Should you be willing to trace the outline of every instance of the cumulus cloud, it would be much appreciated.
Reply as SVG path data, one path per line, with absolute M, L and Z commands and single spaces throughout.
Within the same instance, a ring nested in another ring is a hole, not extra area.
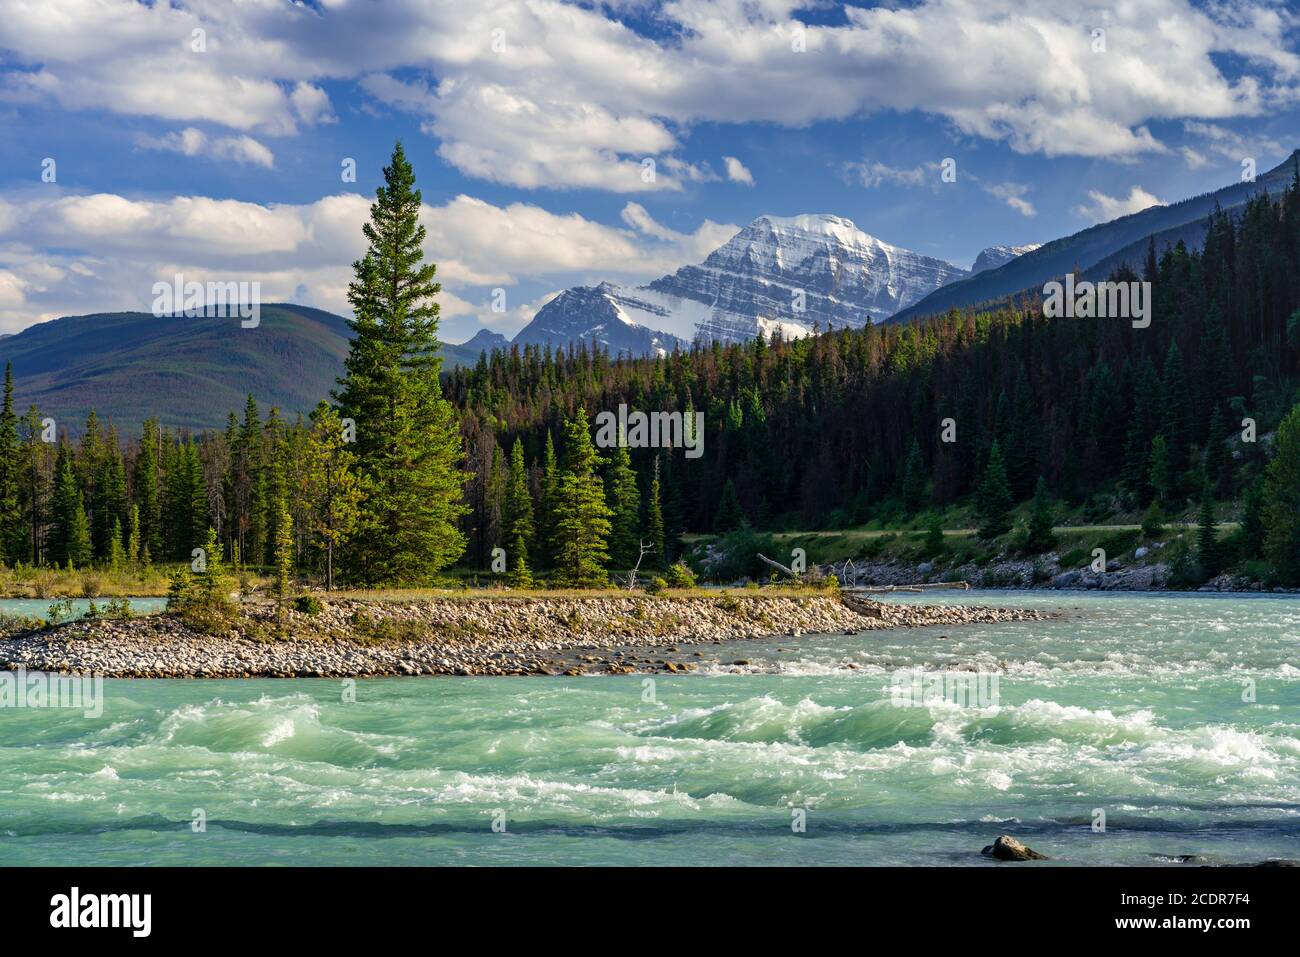
M 1010 182 L 1003 182 L 995 184 L 987 184 L 982 187 L 987 193 L 999 199 L 1016 211 L 1027 217 L 1036 216 L 1036 210 L 1032 203 L 1023 198 L 1030 188 L 1025 184 Z
M 728 180 L 751 186 L 756 185 L 751 172 L 738 158 L 724 155 L 723 159 Z
M 40 190 L 0 200 L 0 331 L 15 331 L 37 321 L 80 312 L 148 308 L 152 283 L 183 273 L 189 280 L 261 281 L 264 301 L 305 298 L 322 308 L 346 313 L 350 263 L 365 251 L 361 228 L 369 214 L 369 199 L 347 192 L 304 204 L 265 204 L 196 196 L 147 201 L 113 194 L 52 195 Z M 701 258 L 736 232 L 737 226 L 706 221 L 694 232 L 684 233 L 661 226 L 638 204 L 627 204 L 620 226 L 608 226 L 574 214 L 557 214 L 525 202 L 500 206 L 462 194 L 439 206 L 424 206 L 420 217 L 427 230 L 425 249 L 446 289 L 442 299 L 447 315 L 472 314 L 493 323 L 485 309 L 491 287 L 511 288 L 525 281 L 563 281 L 584 277 L 644 281 Z
M 188 156 L 203 156 L 208 158 L 262 166 L 269 169 L 274 167 L 274 154 L 260 142 L 246 135 L 235 136 L 209 137 L 197 128 L 190 127 L 183 130 L 166 134 L 160 137 L 138 136 L 135 142 L 142 148 L 175 152 Z
M 417 114 L 445 160 L 469 175 L 514 186 L 595 188 L 629 193 L 679 189 L 714 175 L 680 159 L 681 139 L 693 123 L 767 122 L 794 128 L 888 111 L 918 111 L 945 118 L 960 134 L 1003 141 L 1021 153 L 1124 159 L 1170 150 L 1149 128 L 1153 120 L 1182 119 L 1205 123 L 1258 115 L 1300 99 L 1300 61 L 1290 43 L 1297 19 L 1271 0 L 1200 4 L 1187 0 L 1129 0 L 1102 13 L 1105 51 L 1093 49 L 1098 13 L 1071 0 L 1041 0 L 1028 9 L 1021 0 L 920 0 L 913 5 L 846 6 L 842 22 L 826 25 L 803 22 L 814 0 L 672 0 L 656 10 L 656 36 L 636 30 L 608 4 L 575 5 L 541 0 L 392 0 L 378 18 L 369 4 L 195 3 L 184 7 L 113 0 L 48 0 L 40 4 L 10 5 L 0 23 L 0 97 L 23 102 L 52 100 L 69 109 L 91 108 L 282 136 L 334 118 L 323 81 L 357 82 L 374 103 Z M 195 29 L 205 31 L 206 53 L 191 49 Z M 657 177 L 645 178 L 645 159 L 657 159 Z
M 1076 206 L 1074 210 L 1077 214 L 1095 223 L 1104 222 L 1135 213 L 1152 206 L 1164 205 L 1163 201 L 1135 184 L 1131 189 L 1127 198 L 1112 197 L 1096 190 L 1091 190 L 1087 193 L 1092 203 Z

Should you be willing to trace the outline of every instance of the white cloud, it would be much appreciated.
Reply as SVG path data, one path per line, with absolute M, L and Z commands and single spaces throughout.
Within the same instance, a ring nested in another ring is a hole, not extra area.
M 848 163 L 845 167 L 845 173 L 865 187 L 874 188 L 884 183 L 906 186 L 934 185 L 940 182 L 939 171 L 940 165 L 936 162 L 923 163 L 912 168 L 896 168 L 879 161 L 868 162 L 864 161 L 859 163 Z
M 723 159 L 727 176 L 730 181 L 742 183 L 751 186 L 756 185 L 750 170 L 746 168 L 740 160 L 731 156 L 724 156 Z
M 1184 124 L 1185 131 L 1200 138 L 1208 150 L 1237 164 L 1244 159 L 1250 158 L 1261 164 L 1265 158 L 1281 158 L 1285 151 L 1282 145 L 1271 137 L 1244 135 L 1216 124 L 1187 120 Z M 1185 148 L 1184 153 L 1185 158 L 1189 148 Z
M 260 142 L 246 135 L 209 138 L 206 134 L 196 128 L 190 127 L 183 130 L 166 134 L 160 137 L 138 136 L 136 142 L 141 148 L 176 152 L 188 156 L 205 156 L 209 158 L 258 165 L 269 169 L 274 167 L 274 154 Z
M 1076 206 L 1074 210 L 1077 214 L 1086 218 L 1095 223 L 1105 222 L 1141 211 L 1152 206 L 1163 205 L 1163 201 L 1136 185 L 1131 188 L 1128 198 L 1115 198 L 1096 190 L 1091 190 L 1087 193 L 1093 204 Z
M 1105 11 L 1106 51 L 1094 53 L 1090 35 L 1099 13 L 1072 0 L 980 0 L 921 0 L 911 5 L 845 6 L 843 23 L 803 24 L 803 12 L 821 5 L 808 0 L 668 0 L 655 13 L 669 40 L 651 38 L 626 25 L 608 4 L 577 5 L 543 0 L 392 0 L 378 17 L 369 3 L 294 4 L 197 2 L 184 7 L 113 0 L 48 0 L 40 4 L 10 4 L 0 22 L 0 49 L 9 51 L 0 73 L 0 97 L 22 102 L 53 101 L 68 109 L 96 109 L 280 135 L 334 119 L 323 81 L 357 81 L 375 101 L 417 114 L 445 160 L 469 175 L 523 187 L 568 187 L 643 192 L 711 180 L 710 170 L 681 160 L 681 138 L 692 124 L 766 122 L 794 128 L 888 111 L 917 111 L 943 117 L 961 134 L 1004 141 L 1021 153 L 1124 159 L 1168 150 L 1148 126 L 1155 120 L 1219 121 L 1262 114 L 1300 100 L 1300 59 L 1291 48 L 1297 18 L 1270 0 L 1194 4 L 1191 0 L 1128 0 Z M 207 30 L 207 53 L 193 53 L 188 40 L 194 28 Z M 659 174 L 652 182 L 640 175 L 644 158 L 656 158 Z M 802 29 L 807 52 L 794 52 L 794 30 Z
M 1030 188 L 1025 184 L 1010 182 L 984 185 L 983 189 L 989 194 L 1003 201 L 1010 207 L 1024 216 L 1031 217 L 1036 215 L 1036 210 L 1032 203 L 1023 198 Z
M 0 201 L 0 331 L 15 331 L 44 318 L 95 311 L 148 308 L 152 284 L 180 272 L 195 280 L 261 281 L 264 301 L 299 299 L 300 286 L 319 307 L 346 314 L 351 263 L 365 251 L 361 228 L 369 214 L 369 199 L 348 192 L 304 204 L 261 204 L 202 196 L 143 201 L 114 194 L 62 195 L 32 191 Z M 701 258 L 736 232 L 738 227 L 706 220 L 694 233 L 683 233 L 662 227 L 637 203 L 625 207 L 622 227 L 607 226 L 575 214 L 561 215 L 524 202 L 500 206 L 462 194 L 437 207 L 425 206 L 420 217 L 427 230 L 425 249 L 445 286 L 444 305 L 453 316 L 459 307 L 491 321 L 473 302 L 493 286 L 514 287 L 523 282 L 568 282 L 596 278 L 643 282 Z

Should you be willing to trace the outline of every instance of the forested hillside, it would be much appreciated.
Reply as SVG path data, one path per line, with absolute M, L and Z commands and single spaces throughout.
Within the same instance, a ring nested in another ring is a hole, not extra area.
M 1151 246 L 1141 273 L 1116 276 L 1153 284 L 1153 322 L 1142 330 L 1121 319 L 1045 319 L 1036 300 L 992 313 L 956 312 L 925 322 L 679 351 L 661 358 L 613 360 L 603 352 L 512 347 L 436 378 L 436 286 L 429 266 L 419 266 L 413 180 L 399 149 L 381 203 L 401 209 L 404 221 L 376 206 L 414 259 L 377 265 L 387 247 L 372 235 L 376 260 L 358 263 L 351 354 L 333 403 L 292 421 L 251 401 L 222 430 L 191 434 L 149 421 L 131 437 L 114 433 L 92 415 L 75 443 L 48 434 L 38 408 L 21 415 L 8 388 L 0 424 L 0 543 L 6 563 L 105 564 L 187 558 L 212 528 L 225 556 L 263 566 L 289 553 L 300 574 L 323 576 L 329 558 L 350 581 L 416 583 L 453 564 L 487 570 L 497 546 L 507 550 L 512 581 L 525 585 L 538 570 L 565 584 L 601 584 L 607 572 L 628 569 L 648 542 L 647 567 L 666 565 L 686 532 L 835 527 L 913 519 L 936 507 L 969 502 L 989 540 L 1007 533 L 1013 504 L 1031 498 L 1081 507 L 1098 523 L 1157 507 L 1167 514 L 1209 514 L 1210 545 L 1216 504 L 1233 500 L 1244 527 L 1226 561 L 1266 554 L 1284 580 L 1300 580 L 1300 292 L 1300 177 L 1281 195 L 1254 198 L 1238 215 L 1213 214 L 1201 252 Z M 644 448 L 611 450 L 593 446 L 591 424 L 623 403 L 635 411 L 703 413 L 703 455 Z M 457 463 L 454 434 L 458 419 L 465 456 Z M 379 284 L 380 266 L 406 278 Z M 386 288 L 409 290 L 390 302 Z

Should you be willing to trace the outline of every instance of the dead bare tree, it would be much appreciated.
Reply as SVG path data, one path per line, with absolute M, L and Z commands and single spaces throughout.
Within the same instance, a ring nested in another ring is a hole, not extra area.
M 655 549 L 655 545 L 653 542 L 649 543 L 640 542 L 638 559 L 634 567 L 629 571 L 628 578 L 628 590 L 631 591 L 635 589 L 640 566 L 646 554 L 652 553 Z

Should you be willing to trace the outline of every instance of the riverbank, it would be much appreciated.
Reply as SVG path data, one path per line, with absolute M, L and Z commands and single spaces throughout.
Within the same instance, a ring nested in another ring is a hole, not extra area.
M 935 582 L 966 581 L 975 589 L 1089 590 L 1147 592 L 1246 592 L 1286 594 L 1300 593 L 1300 589 L 1269 585 L 1258 578 L 1225 573 L 1194 587 L 1175 587 L 1170 564 L 1158 561 L 1145 562 L 1138 558 L 1108 559 L 1105 572 L 1094 571 L 1090 564 L 1078 568 L 1065 563 L 1054 553 L 1031 559 L 1010 559 L 980 564 L 972 563 L 956 566 L 939 567 L 936 562 L 904 562 L 834 561 L 818 567 L 822 572 L 861 586 L 903 586 Z
M 0 668 L 103 674 L 107 677 L 351 677 L 393 675 L 508 675 L 678 673 L 694 670 L 705 646 L 750 639 L 830 633 L 847 634 L 883 629 L 1047 619 L 1053 616 L 1041 610 L 898 604 L 843 598 L 836 594 L 778 595 L 726 593 L 654 596 L 609 594 L 576 597 L 468 596 L 410 599 L 339 598 L 323 600 L 317 613 L 287 611 L 283 638 L 269 640 L 264 636 L 275 633 L 274 606 L 262 601 L 243 605 L 244 620 L 222 635 L 205 634 L 166 614 L 128 620 L 84 619 L 0 640 Z

